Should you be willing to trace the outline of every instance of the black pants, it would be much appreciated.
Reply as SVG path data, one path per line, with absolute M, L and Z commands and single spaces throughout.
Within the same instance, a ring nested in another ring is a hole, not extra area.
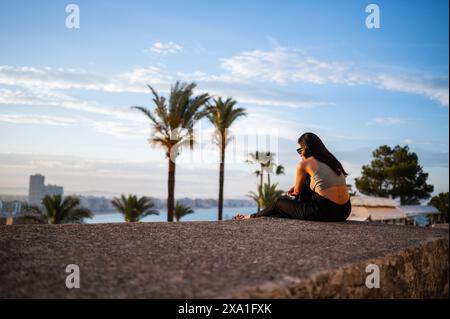
M 257 213 L 251 215 L 251 218 L 264 217 L 275 217 L 307 220 L 320 221 L 331 221 L 329 222 L 345 221 L 349 216 L 351 212 L 351 205 L 350 200 L 346 203 L 341 205 L 337 204 L 318 194 L 310 190 L 309 185 L 308 179 L 299 199 L 293 199 L 287 196 L 283 196 L 264 209 Z

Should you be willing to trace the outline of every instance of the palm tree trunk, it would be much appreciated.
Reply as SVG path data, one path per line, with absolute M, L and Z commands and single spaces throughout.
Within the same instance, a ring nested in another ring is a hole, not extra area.
M 219 190 L 218 211 L 218 220 L 222 220 L 223 218 L 223 205 L 224 185 L 224 172 L 225 152 L 225 146 L 226 148 L 225 142 L 225 138 L 222 133 L 221 148 L 220 147 L 221 158 L 220 164 L 219 181 Z
M 260 186 L 262 190 L 263 187 L 263 166 L 261 165 L 260 181 Z M 261 209 L 261 206 L 259 200 L 258 203 L 258 213 Z M 261 196 L 261 194 L 262 193 L 258 192 L 259 196 Z
M 167 211 L 167 219 L 168 223 L 173 221 L 174 213 L 174 197 L 175 177 L 175 173 L 176 165 L 169 157 L 168 170 L 168 190 Z
M 260 205 L 258 200 L 257 207 L 257 212 L 261 211 L 260 210 Z M 258 182 L 259 174 L 257 176 L 257 181 L 256 185 L 258 186 Z M 260 189 L 258 188 L 257 186 L 258 190 Z M 258 192 L 259 195 L 259 190 Z
M 268 186 L 270 187 L 271 182 L 270 177 L 270 175 L 269 172 L 267 177 L 268 179 Z
M 261 166 L 260 181 L 260 186 L 263 187 L 263 167 Z

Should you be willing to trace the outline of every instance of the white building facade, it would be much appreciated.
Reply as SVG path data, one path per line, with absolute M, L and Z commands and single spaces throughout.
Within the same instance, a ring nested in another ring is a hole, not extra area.
M 352 212 L 348 219 L 348 220 L 359 221 L 375 221 L 394 224 L 427 226 L 428 225 L 439 221 L 440 212 L 433 206 L 419 205 L 403 206 L 398 202 L 392 199 L 368 196 L 364 195 L 351 196 Z
M 63 196 L 63 187 L 55 185 L 45 185 L 45 178 L 42 174 L 38 174 L 30 176 L 29 192 L 28 199 L 29 204 L 35 205 L 39 205 L 44 197 L 47 195 L 59 195 Z

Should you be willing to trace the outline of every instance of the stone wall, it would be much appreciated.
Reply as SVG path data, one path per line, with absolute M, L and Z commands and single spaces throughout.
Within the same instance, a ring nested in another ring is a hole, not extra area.
M 332 271 L 323 271 L 303 280 L 288 276 L 282 276 L 275 280 L 251 287 L 245 287 L 224 297 L 227 298 L 349 298 L 449 298 L 449 265 L 448 260 L 449 242 L 444 239 L 439 239 L 411 248 L 378 258 L 343 267 Z M 366 285 L 366 268 L 368 264 L 378 265 L 380 270 L 380 288 L 374 288 L 368 289 Z
M 0 298 L 230 298 L 448 298 L 448 271 L 449 234 L 448 230 L 358 222 L 327 223 L 271 218 L 258 218 L 244 221 L 128 223 L 76 225 L 22 225 L 0 226 Z M 68 289 L 65 284 L 67 275 L 65 269 L 68 264 L 77 264 L 80 269 L 81 289 Z M 369 264 L 375 264 L 380 272 L 380 288 L 368 288 L 365 283 L 368 275 L 366 269 Z

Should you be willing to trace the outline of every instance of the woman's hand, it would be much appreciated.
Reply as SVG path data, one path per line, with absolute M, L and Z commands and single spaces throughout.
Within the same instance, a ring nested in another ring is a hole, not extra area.
M 237 214 L 233 219 L 238 220 L 243 220 L 252 218 L 250 216 L 250 215 Z
M 291 187 L 288 191 L 287 194 L 292 196 L 294 192 L 295 186 Z

